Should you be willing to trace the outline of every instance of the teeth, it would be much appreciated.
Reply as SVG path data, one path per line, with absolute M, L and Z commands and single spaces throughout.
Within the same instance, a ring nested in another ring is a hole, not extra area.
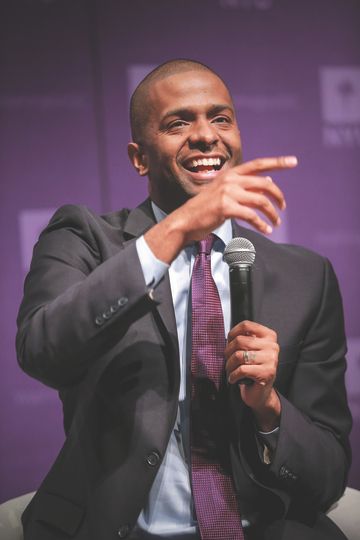
M 195 159 L 191 162 L 190 166 L 191 168 L 195 168 L 199 166 L 220 166 L 221 162 L 220 158 L 202 158 L 204 159 L 195 160 Z

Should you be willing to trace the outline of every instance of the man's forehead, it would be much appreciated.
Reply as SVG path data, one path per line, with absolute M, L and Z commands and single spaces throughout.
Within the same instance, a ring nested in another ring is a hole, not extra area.
M 208 97 L 210 103 L 217 104 L 221 103 L 229 106 L 233 109 L 231 97 L 227 88 L 223 81 L 215 74 L 210 71 L 189 69 L 180 72 L 168 75 L 150 83 L 147 94 L 147 101 L 152 110 L 157 110 L 169 107 L 173 109 L 195 106 L 199 102 L 203 102 Z

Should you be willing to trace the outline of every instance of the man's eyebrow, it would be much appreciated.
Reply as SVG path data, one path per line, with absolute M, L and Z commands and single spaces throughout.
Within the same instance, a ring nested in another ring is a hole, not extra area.
M 211 107 L 212 108 L 208 111 L 212 114 L 217 114 L 225 111 L 226 110 L 230 111 L 233 115 L 235 112 L 233 106 L 229 104 L 218 104 Z
M 191 107 L 182 107 L 175 109 L 166 112 L 166 113 L 161 120 L 166 120 L 168 117 L 175 116 L 186 118 L 194 116 L 195 112 Z M 227 110 L 234 114 L 234 108 L 229 104 L 215 104 L 210 106 L 207 111 L 207 115 L 209 116 L 223 112 Z

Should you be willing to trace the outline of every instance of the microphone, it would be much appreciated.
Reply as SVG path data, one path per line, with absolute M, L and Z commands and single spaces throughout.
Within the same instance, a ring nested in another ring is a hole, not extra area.
M 255 260 L 256 252 L 253 244 L 247 238 L 238 237 L 232 239 L 227 245 L 224 252 L 223 259 L 229 266 L 230 288 L 231 316 L 231 325 L 232 327 L 244 320 L 253 320 L 252 297 L 252 289 L 251 274 L 252 266 Z M 249 378 L 244 378 L 239 381 L 239 384 L 251 385 L 254 381 Z

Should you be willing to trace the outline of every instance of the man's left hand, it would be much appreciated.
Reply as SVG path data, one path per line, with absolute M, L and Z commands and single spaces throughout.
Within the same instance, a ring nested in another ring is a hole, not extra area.
M 281 407 L 279 398 L 273 386 L 277 370 L 279 350 L 276 333 L 271 329 L 252 321 L 243 321 L 235 326 L 229 333 L 227 345 L 225 351 L 227 377 L 230 384 L 239 384 L 239 388 L 242 399 L 246 405 L 252 409 L 259 429 L 265 432 L 271 431 L 279 425 L 279 420 Z M 251 379 L 254 383 L 250 385 L 240 384 L 239 381 L 244 378 Z

